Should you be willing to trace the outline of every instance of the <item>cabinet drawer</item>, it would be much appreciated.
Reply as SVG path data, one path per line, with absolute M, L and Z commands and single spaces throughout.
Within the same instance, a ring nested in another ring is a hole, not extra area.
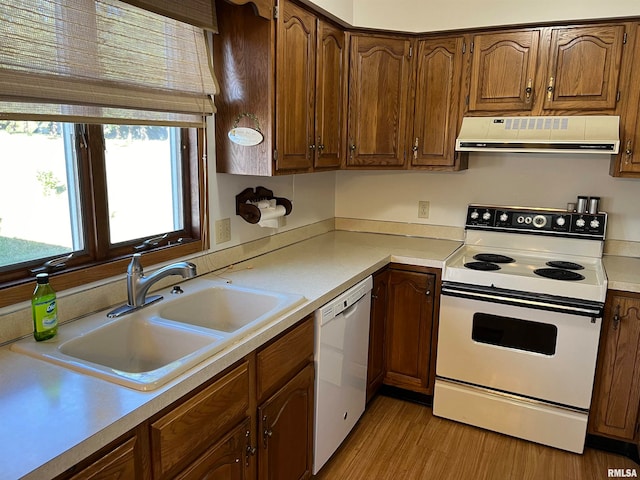
M 305 364 L 313 359 L 314 337 L 314 329 L 313 316 L 309 316 L 298 326 L 258 352 L 257 357 L 257 393 L 259 401 L 263 399 L 265 395 L 279 387 L 290 378 Z
M 151 443 L 154 478 L 164 478 L 183 465 L 183 460 L 194 458 L 220 438 L 247 415 L 249 407 L 249 362 L 244 363 L 221 378 L 156 421 L 151 424 Z

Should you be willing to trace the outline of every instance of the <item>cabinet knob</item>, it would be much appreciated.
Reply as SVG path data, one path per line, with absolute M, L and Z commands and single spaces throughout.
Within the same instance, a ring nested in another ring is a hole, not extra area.
M 549 82 L 547 88 L 547 100 L 549 101 L 553 100 L 552 99 L 554 88 L 554 84 L 555 80 L 554 77 L 550 77 Z
M 626 163 L 629 163 L 633 154 L 632 145 L 632 141 L 630 140 L 628 140 L 626 144 L 625 155 L 627 156 L 626 161 Z
M 313 151 L 314 150 L 316 149 L 316 145 L 315 144 L 311 144 L 310 146 L 309 144 L 309 149 Z
M 613 329 L 614 331 L 617 330 L 621 319 L 620 316 L 620 305 L 617 305 L 615 309 L 615 313 L 613 317 Z
M 526 103 L 530 103 L 533 89 L 532 88 L 532 79 L 528 79 L 527 87 L 525 89 L 525 97 Z

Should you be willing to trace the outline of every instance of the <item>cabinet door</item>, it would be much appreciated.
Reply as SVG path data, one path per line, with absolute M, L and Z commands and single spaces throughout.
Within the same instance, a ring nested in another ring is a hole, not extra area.
M 387 294 L 389 271 L 385 270 L 378 273 L 373 276 L 373 290 L 372 288 L 368 356 L 367 379 L 367 402 L 373 397 L 383 382 L 385 361 L 384 362 L 385 331 L 385 326 L 387 303 Z
M 315 147 L 314 130 L 314 113 L 316 28 L 316 17 L 305 10 L 287 1 L 282 1 L 280 7 L 279 22 L 277 31 L 276 92 L 276 168 L 279 172 L 288 170 L 311 171 Z
M 315 116 L 316 136 L 315 140 L 316 150 L 314 168 L 340 168 L 346 151 L 344 133 L 346 128 L 345 113 L 347 62 L 348 58 L 344 31 L 324 21 L 319 21 L 318 28 L 317 60 L 316 67 L 316 101 Z
M 472 112 L 477 111 L 497 112 L 502 111 L 531 111 L 533 103 L 533 88 L 535 84 L 535 72 L 537 60 L 540 31 L 535 29 L 509 32 L 474 35 L 473 40 L 473 48 L 471 68 L 468 110 Z
M 640 150 L 638 150 L 640 143 L 640 82 L 637 81 L 640 77 L 640 25 L 635 25 L 636 30 L 633 56 L 625 60 L 631 64 L 631 74 L 627 86 L 626 111 L 621 124 L 621 153 L 616 157 L 612 158 L 611 171 L 610 173 L 615 176 L 621 176 L 640 177 Z
M 460 94 L 462 74 L 463 36 L 420 41 L 418 45 L 416 86 L 412 146 L 413 152 L 411 166 L 453 166 L 455 162 L 455 140 L 460 121 Z
M 314 393 L 314 369 L 313 364 L 309 364 L 303 369 L 291 380 L 258 408 L 258 429 L 261 442 L 258 455 L 259 475 L 259 480 L 298 480 L 310 478 L 312 469 L 313 423 Z
M 432 375 L 430 363 L 434 309 L 434 296 L 435 276 L 431 274 L 394 270 L 390 270 L 388 297 L 387 321 L 385 330 L 386 340 L 386 371 L 384 383 L 425 394 L 432 394 Z
M 175 478 L 179 480 L 248 480 L 252 478 L 252 467 L 255 462 L 252 455 L 251 434 L 251 419 L 247 419 L 238 426 L 217 444 L 206 452 L 187 469 Z
M 640 295 L 636 295 L 610 291 L 607 299 L 603 326 L 595 391 L 591 408 L 590 430 L 594 433 L 630 441 L 637 437 L 638 410 L 640 405 Z
M 405 165 L 407 109 L 410 78 L 410 67 L 409 63 L 410 41 L 398 38 L 352 35 L 351 40 L 348 121 L 348 151 L 347 165 L 353 167 L 396 167 Z
M 544 95 L 544 109 L 579 110 L 614 110 L 616 107 L 625 29 L 625 25 L 595 25 L 551 29 L 549 65 L 545 76 L 546 88 Z

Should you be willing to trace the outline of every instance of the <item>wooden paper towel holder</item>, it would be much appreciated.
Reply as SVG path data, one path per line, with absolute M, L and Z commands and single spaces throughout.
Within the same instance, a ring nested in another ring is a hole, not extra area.
M 256 224 L 260 221 L 261 216 L 261 212 L 256 203 L 262 200 L 276 200 L 276 205 L 282 205 L 285 209 L 285 216 L 290 214 L 292 210 L 292 205 L 291 201 L 283 197 L 275 197 L 272 191 L 260 186 L 254 189 L 249 188 L 244 189 L 240 194 L 236 195 L 236 214 L 240 216 L 249 223 Z

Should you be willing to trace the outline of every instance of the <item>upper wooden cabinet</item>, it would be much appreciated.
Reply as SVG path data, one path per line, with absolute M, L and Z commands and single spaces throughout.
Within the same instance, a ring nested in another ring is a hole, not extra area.
M 460 96 L 461 92 L 464 39 L 461 35 L 457 37 L 440 37 L 418 41 L 416 59 L 417 66 L 414 87 L 415 91 L 413 108 L 412 135 L 409 141 L 412 150 L 410 168 L 451 169 L 466 168 L 466 156 L 462 157 L 454 151 L 455 141 L 462 117 Z
M 533 106 L 533 88 L 535 80 L 540 32 L 536 29 L 494 33 L 479 34 L 472 37 L 472 55 L 468 104 L 468 111 L 473 112 L 480 111 L 491 112 L 514 111 L 524 111 L 531 110 Z
M 216 159 L 218 172 L 257 175 L 269 175 L 310 172 L 316 169 L 339 168 L 346 150 L 344 144 L 344 122 L 347 51 L 344 31 L 329 23 L 318 19 L 316 15 L 290 1 L 280 0 L 277 11 L 277 18 L 270 20 L 257 16 L 251 6 L 234 6 L 223 0 L 218 0 L 216 4 L 220 34 L 214 36 L 214 64 L 221 91 L 216 98 Z M 259 145 L 248 146 L 233 144 L 227 135 L 230 130 L 239 126 L 259 129 L 265 138 Z
M 635 32 L 628 47 L 634 54 L 629 58 L 630 74 L 627 78 L 627 88 L 628 94 L 625 102 L 626 110 L 622 118 L 621 129 L 621 153 L 612 158 L 610 171 L 611 175 L 623 177 L 640 177 L 640 83 L 638 79 L 640 79 L 640 25 L 634 25 Z
M 347 141 L 349 150 L 346 163 L 347 167 L 386 167 L 397 168 L 405 165 L 408 111 L 408 101 L 411 72 L 409 57 L 411 44 L 409 40 L 396 37 L 368 35 L 351 35 Z
M 623 48 L 627 37 L 628 24 L 595 24 L 586 26 L 550 27 L 535 29 L 526 29 L 474 35 L 472 39 L 472 54 L 468 100 L 468 112 L 525 112 L 541 116 L 547 112 L 616 113 L 618 108 L 618 95 L 621 77 Z

